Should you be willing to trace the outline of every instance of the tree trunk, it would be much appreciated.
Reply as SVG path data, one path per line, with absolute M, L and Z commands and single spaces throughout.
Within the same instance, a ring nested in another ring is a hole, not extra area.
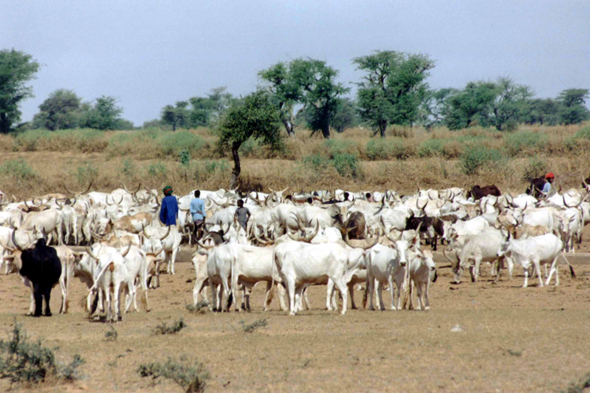
M 233 190 L 237 188 L 238 186 L 238 180 L 241 170 L 239 154 L 238 149 L 239 151 L 240 143 L 234 142 L 232 145 L 232 154 L 234 162 L 234 167 L 232 171 L 231 179 L 230 184 L 230 189 Z
M 7 119 L 6 113 L 1 113 L 0 116 L 0 133 L 3 134 L 7 134 L 10 130 L 10 125 Z
M 293 138 L 295 137 L 294 127 L 292 123 L 287 120 L 283 120 L 283 123 L 285 128 L 288 135 L 289 136 Z
M 385 121 L 381 121 L 379 124 L 379 130 L 380 136 L 381 138 L 385 138 L 386 129 L 387 127 L 387 122 Z
M 329 125 L 330 125 L 329 121 L 324 121 L 321 129 L 323 135 L 325 139 L 330 139 L 330 129 Z

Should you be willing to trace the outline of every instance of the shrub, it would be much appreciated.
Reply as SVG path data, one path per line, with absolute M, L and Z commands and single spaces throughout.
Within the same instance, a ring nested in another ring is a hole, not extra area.
M 164 155 L 177 157 L 182 150 L 188 150 L 191 154 L 196 152 L 204 146 L 204 140 L 199 136 L 187 131 L 180 131 L 178 132 L 170 132 L 163 134 L 163 136 L 159 138 L 158 142 L 160 146 L 162 154 Z
M 468 148 L 467 151 L 461 155 L 460 160 L 463 171 L 466 175 L 476 175 L 481 167 L 486 164 L 500 161 L 503 157 L 500 151 L 495 149 L 489 149 L 483 146 Z
M 85 162 L 84 165 L 78 167 L 75 175 L 79 184 L 84 185 L 88 184 L 96 179 L 98 175 L 98 169 L 89 162 Z
M 417 154 L 421 157 L 429 157 L 442 154 L 444 147 L 443 141 L 440 139 L 429 139 L 419 144 Z
M 347 153 L 353 154 L 358 152 L 358 145 L 356 142 L 348 140 L 342 140 L 330 139 L 323 142 L 328 151 L 329 155 L 332 159 L 335 155 Z
M 333 159 L 329 161 L 332 165 L 342 177 L 350 177 L 355 178 L 360 175 L 360 170 L 359 163 L 357 158 L 354 154 L 346 153 L 340 154 L 335 154 Z
M 465 144 L 457 140 L 449 140 L 443 147 L 443 154 L 445 158 L 451 159 L 455 158 L 460 157 L 463 153 L 465 149 Z
M 186 304 L 186 308 L 189 312 L 194 313 L 198 313 L 202 314 L 206 312 L 208 310 L 209 302 L 206 300 L 201 300 L 195 305 L 190 304 Z
M 158 325 L 154 328 L 153 333 L 156 335 L 170 335 L 175 334 L 179 332 L 184 328 L 187 326 L 184 322 L 182 318 L 178 320 L 173 322 L 171 326 L 168 326 L 166 322 L 161 323 L 163 324 Z
M 509 132 L 513 132 L 518 130 L 519 126 L 519 124 L 517 120 L 511 119 L 506 122 L 506 131 Z
M 24 158 L 20 157 L 20 158 L 9 160 L 0 165 L 0 173 L 4 174 L 8 176 L 18 183 L 36 180 L 38 176 L 36 172 L 33 170 L 29 164 Z
M 536 133 L 529 131 L 524 131 L 508 135 L 505 138 L 505 143 L 506 149 L 509 155 L 515 156 L 524 151 L 537 148 L 538 149 L 543 147 L 546 142 L 547 138 L 545 134 Z
M 398 159 L 403 159 L 408 157 L 407 150 L 402 141 L 398 139 L 394 139 L 374 138 L 369 141 L 366 146 L 365 151 L 366 156 L 371 160 L 383 160 L 395 158 Z
M 537 178 L 541 176 L 547 172 L 547 169 L 545 161 L 538 158 L 538 157 L 534 157 L 529 159 L 527 164 L 525 166 L 522 180 L 529 183 L 532 179 Z
M 590 126 L 586 126 L 577 131 L 574 137 L 577 139 L 586 139 L 590 140 Z
M 190 163 L 191 159 L 191 155 L 189 149 L 182 149 L 179 155 L 179 162 L 183 165 L 188 166 Z
M 39 383 L 43 382 L 49 377 L 55 377 L 66 380 L 73 380 L 78 377 L 77 368 L 85 362 L 79 355 L 75 355 L 71 363 L 64 365 L 58 364 L 55 360 L 55 356 L 52 350 L 43 346 L 42 339 L 35 342 L 29 341 L 21 325 L 15 321 L 13 331 L 9 341 L 0 340 L 0 378 L 8 378 L 13 382 L 18 382 Z
M 36 151 L 38 148 L 41 140 L 46 139 L 50 137 L 51 132 L 46 130 L 30 130 L 18 134 L 13 141 L 13 151 Z
M 330 163 L 329 159 L 319 154 L 314 154 L 307 156 L 303 157 L 302 164 L 306 167 L 317 173 L 324 171 Z
M 121 173 L 128 178 L 132 178 L 135 176 L 136 170 L 136 166 L 133 160 L 129 158 L 123 160 L 122 165 L 120 169 Z
M 182 357 L 177 361 L 170 358 L 163 364 L 158 362 L 140 365 L 137 371 L 142 377 L 152 377 L 153 379 L 162 378 L 170 379 L 182 387 L 187 392 L 204 392 L 206 385 L 206 381 L 209 377 L 208 373 L 204 368 L 203 364 L 195 360 L 191 362 L 185 357 Z
M 260 328 L 264 328 L 268 326 L 268 322 L 267 319 L 259 319 L 250 324 L 246 324 L 244 320 L 243 320 L 239 322 L 242 328 L 242 331 L 246 333 L 252 333 L 256 330 Z
M 105 340 L 108 341 L 116 341 L 118 337 L 118 333 L 115 328 L 111 325 L 110 324 L 110 329 L 105 332 Z
M 154 177 L 162 180 L 166 177 L 167 173 L 167 169 L 165 165 L 161 162 L 156 162 L 158 163 L 150 164 L 148 167 L 148 171 L 147 169 L 148 174 L 150 177 Z

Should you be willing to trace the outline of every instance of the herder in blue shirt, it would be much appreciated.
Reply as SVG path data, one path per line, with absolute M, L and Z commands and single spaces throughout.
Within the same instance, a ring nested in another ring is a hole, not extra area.
M 160 220 L 163 224 L 167 226 L 176 225 L 177 222 L 178 212 L 179 211 L 178 204 L 176 197 L 172 196 L 173 191 L 171 186 L 167 186 L 162 190 L 165 196 L 161 203 Z
M 200 240 L 203 234 L 203 227 L 205 216 L 205 205 L 204 201 L 200 197 L 200 192 L 201 191 L 197 190 L 193 193 L 195 198 L 191 201 L 190 206 L 190 211 L 194 225 L 194 233 L 197 240 Z

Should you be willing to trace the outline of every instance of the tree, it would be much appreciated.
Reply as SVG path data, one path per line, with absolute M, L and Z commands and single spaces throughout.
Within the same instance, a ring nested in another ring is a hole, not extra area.
M 362 119 L 366 120 L 383 138 L 388 124 L 413 125 L 419 117 L 419 108 L 427 94 L 427 86 L 424 81 L 428 75 L 428 71 L 434 67 L 434 61 L 422 54 L 409 54 L 393 51 L 377 51 L 375 54 L 356 58 L 353 61 L 357 68 L 366 72 L 362 82 L 358 84 L 359 88 L 357 94 L 359 113 Z
M 337 132 L 341 133 L 346 129 L 354 127 L 359 124 L 358 118 L 356 112 L 356 103 L 349 98 L 344 98 L 340 100 L 340 101 L 335 114 L 334 114 L 331 122 L 333 127 Z
M 458 90 L 451 88 L 442 88 L 437 90 L 429 90 L 425 96 L 425 100 L 421 103 L 419 121 L 428 129 L 443 124 L 447 115 L 448 115 L 450 109 L 449 98 L 458 93 Z
M 469 82 L 464 90 L 458 92 L 452 95 L 447 99 L 448 105 L 448 110 L 444 119 L 444 123 L 449 129 L 454 130 L 465 128 L 477 124 L 485 127 L 490 125 L 490 116 L 496 95 L 496 85 L 492 82 Z
M 188 108 L 189 103 L 186 101 L 177 101 L 175 107 L 170 105 L 165 106 L 162 110 L 161 117 L 162 123 L 167 124 L 172 126 L 172 131 L 176 131 L 176 127 L 183 128 L 189 128 L 189 120 L 190 116 Z
M 311 59 L 297 59 L 290 62 L 290 67 L 293 80 L 293 83 L 300 87 L 302 91 L 301 101 L 304 105 L 301 111 L 307 111 L 308 115 L 308 125 L 312 131 L 312 136 L 316 131 L 321 131 L 324 138 L 330 139 L 330 127 L 332 118 L 335 114 L 340 104 L 340 96 L 348 92 L 351 89 L 346 88 L 340 83 L 334 81 L 339 72 L 329 66 L 323 61 Z
M 33 96 L 31 87 L 24 86 L 27 82 L 33 79 L 39 68 L 39 64 L 33 60 L 31 55 L 13 49 L 0 51 L 0 133 L 7 133 L 11 131 L 14 124 L 20 121 L 21 112 L 18 108 L 19 103 L 23 100 Z
M 123 109 L 116 105 L 116 98 L 109 96 L 101 96 L 96 101 L 95 106 L 90 106 L 89 104 L 83 105 L 82 113 L 81 126 L 91 128 L 102 130 L 113 130 L 117 129 L 119 122 L 122 120 L 121 115 L 123 113 Z
M 522 108 L 521 121 L 527 124 L 556 125 L 559 123 L 559 115 L 558 117 L 559 104 L 553 99 L 537 99 L 529 99 Z
M 40 112 L 33 117 L 33 128 L 44 128 L 52 131 L 62 129 L 73 129 L 79 126 L 80 119 L 81 99 L 72 90 L 60 89 L 51 93 L 47 99 L 39 106 Z
M 230 108 L 220 122 L 219 129 L 219 146 L 221 150 L 231 149 L 234 162 L 230 185 L 231 190 L 237 188 L 239 176 L 241 172 L 239 153 L 239 147 L 251 137 L 257 140 L 260 144 L 268 145 L 274 150 L 282 148 L 282 141 L 280 135 L 280 128 L 281 120 L 279 111 L 271 101 L 267 93 L 262 91 L 258 91 L 247 96 L 242 103 L 236 103 Z
M 302 100 L 303 92 L 301 86 L 297 84 L 293 77 L 290 64 L 280 62 L 265 70 L 259 71 L 259 77 L 267 83 L 266 89 L 272 94 L 273 100 L 278 107 L 281 114 L 281 120 L 289 136 L 294 137 L 295 133 L 294 129 L 295 125 L 294 111 L 294 106 Z
M 578 124 L 590 118 L 590 112 L 585 105 L 586 99 L 588 99 L 589 93 L 589 89 L 568 89 L 561 92 L 558 97 L 557 100 L 559 106 L 558 115 L 561 123 L 567 125 L 574 124 Z
M 495 97 L 492 103 L 491 123 L 495 126 L 497 130 L 502 131 L 507 124 L 513 123 L 517 123 L 522 112 L 527 102 L 533 95 L 529 87 L 515 84 L 510 78 L 502 77 L 497 80 L 495 90 Z

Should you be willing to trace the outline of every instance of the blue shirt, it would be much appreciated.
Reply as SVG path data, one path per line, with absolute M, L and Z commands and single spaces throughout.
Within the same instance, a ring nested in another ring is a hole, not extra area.
M 160 220 L 164 225 L 168 226 L 172 225 L 176 225 L 176 222 L 178 214 L 178 203 L 176 197 L 172 196 L 167 196 L 162 200 L 161 207 L 160 216 Z
M 192 215 L 193 222 L 197 220 L 204 220 L 205 210 L 205 205 L 204 201 L 199 198 L 196 198 L 191 201 L 190 206 L 190 212 Z
M 548 194 L 550 192 L 551 188 L 551 183 L 547 181 L 544 186 L 542 190 L 543 193 Z

